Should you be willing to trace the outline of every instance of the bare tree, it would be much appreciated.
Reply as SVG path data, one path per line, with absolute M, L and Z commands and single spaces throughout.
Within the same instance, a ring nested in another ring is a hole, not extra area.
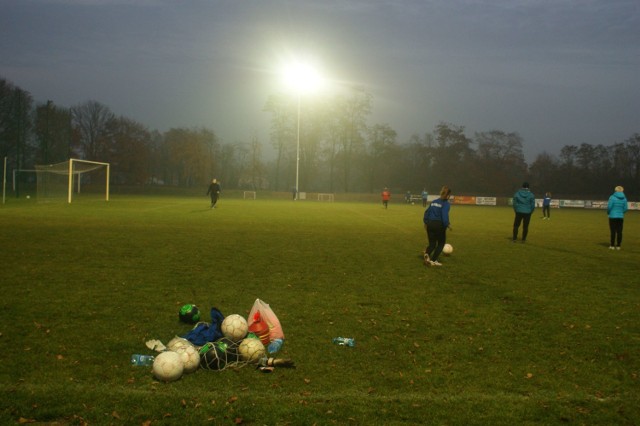
M 282 94 L 277 94 L 269 97 L 263 110 L 272 114 L 271 125 L 271 141 L 276 151 L 275 169 L 275 181 L 274 188 L 276 191 L 280 189 L 280 180 L 282 164 L 287 158 L 295 141 L 295 115 L 289 97 Z
M 500 194 L 511 189 L 506 188 L 505 183 L 516 179 L 520 180 L 525 178 L 527 174 L 527 166 L 524 158 L 522 138 L 516 133 L 509 133 L 499 130 L 488 131 L 475 133 L 474 139 L 477 144 L 476 159 L 478 170 L 483 170 L 475 178 L 475 192 Z
M 71 113 L 69 109 L 56 106 L 52 101 L 47 101 L 46 104 L 36 107 L 35 122 L 35 134 L 38 147 L 38 151 L 36 154 L 36 162 L 42 164 L 50 164 L 65 161 L 69 158 L 72 140 L 72 132 Z
M 111 163 L 113 180 L 121 184 L 142 185 L 146 183 L 150 177 L 151 152 L 151 134 L 146 127 L 139 123 L 130 119 L 122 117 L 112 119 L 108 124 L 110 137 L 109 144 L 109 148 L 106 160 Z
M 108 151 L 109 129 L 109 122 L 115 118 L 115 117 L 108 107 L 95 101 L 87 101 L 87 102 L 71 108 L 72 120 L 73 126 L 77 129 L 79 138 L 79 152 L 74 153 L 84 159 L 98 161 L 104 158 Z
M 373 192 L 385 186 L 390 185 L 393 168 L 397 163 L 393 160 L 399 156 L 395 153 L 397 133 L 387 124 L 377 124 L 369 129 L 369 133 L 366 160 L 364 167 L 366 169 L 369 191 Z

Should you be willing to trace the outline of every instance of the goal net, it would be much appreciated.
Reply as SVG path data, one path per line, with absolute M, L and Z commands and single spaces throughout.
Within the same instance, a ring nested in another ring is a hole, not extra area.
M 255 200 L 256 198 L 256 191 L 244 191 L 243 194 L 243 198 L 246 199 L 251 199 Z
M 67 200 L 70 204 L 74 198 L 88 198 L 109 200 L 109 182 L 110 164 L 106 163 L 75 159 L 71 159 L 64 162 L 46 165 L 36 165 L 37 185 L 37 197 L 39 201 Z
M 334 194 L 332 193 L 318 193 L 318 201 L 322 201 L 333 202 L 334 200 Z

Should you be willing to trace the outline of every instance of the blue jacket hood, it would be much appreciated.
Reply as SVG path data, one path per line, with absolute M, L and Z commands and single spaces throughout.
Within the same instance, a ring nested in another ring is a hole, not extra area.
M 612 196 L 616 197 L 617 199 L 622 200 L 626 199 L 626 198 L 623 192 L 615 192 Z

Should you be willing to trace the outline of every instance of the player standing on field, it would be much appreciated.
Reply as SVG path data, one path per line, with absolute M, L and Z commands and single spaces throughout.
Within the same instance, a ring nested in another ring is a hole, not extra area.
M 515 217 L 513 227 L 513 236 L 512 241 L 517 242 L 518 232 L 521 222 L 523 225 L 522 242 L 525 243 L 528 233 L 528 228 L 531 216 L 535 208 L 535 196 L 529 189 L 529 184 L 525 181 L 520 189 L 514 194 L 513 201 L 513 208 L 515 213 Z
M 208 188 L 207 195 L 210 195 L 211 201 L 211 209 L 216 208 L 216 206 L 221 190 L 220 186 L 216 179 L 214 178 Z
M 388 205 L 388 201 L 390 200 L 391 194 L 389 190 L 385 187 L 382 193 L 381 192 L 382 201 L 384 208 L 387 209 Z
M 426 189 L 426 188 L 422 191 L 421 195 L 422 201 L 422 205 L 425 209 L 426 208 L 428 200 L 428 193 Z
M 550 192 L 546 192 L 543 201 L 543 219 L 550 219 L 550 212 L 551 194 Z
M 442 251 L 446 242 L 446 230 L 451 228 L 449 218 L 450 205 L 449 200 L 451 196 L 451 189 L 444 185 L 441 190 L 439 198 L 431 202 L 429 208 L 425 211 L 423 219 L 424 226 L 427 233 L 428 241 L 428 245 L 425 250 L 424 257 L 424 265 L 439 266 L 443 265 L 437 260 Z
M 624 190 L 622 186 L 616 186 L 615 191 L 610 197 L 608 201 L 607 213 L 609 218 L 610 236 L 610 244 L 609 249 L 611 250 L 615 249 L 620 250 L 622 239 L 623 224 L 624 220 L 624 215 L 628 209 L 628 203 L 624 193 Z

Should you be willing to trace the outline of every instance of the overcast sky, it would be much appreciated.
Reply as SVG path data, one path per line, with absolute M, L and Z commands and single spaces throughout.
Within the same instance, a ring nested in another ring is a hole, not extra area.
M 206 127 L 215 131 L 225 142 L 247 141 L 255 134 L 267 146 L 270 116 L 262 110 L 269 95 L 283 89 L 276 72 L 282 60 L 295 54 L 314 58 L 326 77 L 342 84 L 358 83 L 373 95 L 373 112 L 368 124 L 388 124 L 398 132 L 398 142 L 406 142 L 413 133 L 423 135 L 441 121 L 464 126 L 469 137 L 478 131 L 501 130 L 522 135 L 527 162 L 543 151 L 556 155 L 562 146 L 581 143 L 612 145 L 640 132 L 640 0 L 305 0 L 287 1 L 265 0 L 0 0 L 0 76 L 31 93 L 38 104 L 50 100 L 65 108 L 95 99 L 115 112 L 161 132 L 173 127 Z

